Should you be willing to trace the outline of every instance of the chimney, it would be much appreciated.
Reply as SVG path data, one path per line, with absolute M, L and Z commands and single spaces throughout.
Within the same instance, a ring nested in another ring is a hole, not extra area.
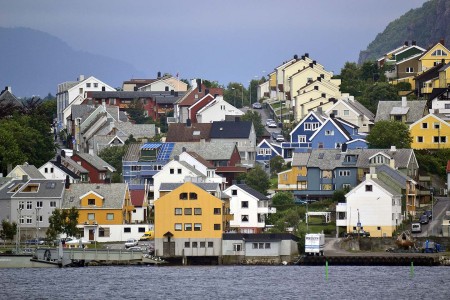
M 303 60 L 305 60 L 305 55 L 302 55 L 301 58 Z
M 157 79 L 161 78 L 161 72 L 159 72 L 161 71 L 157 72 Z
M 70 187 L 70 180 L 69 175 L 66 175 L 65 184 L 65 189 L 69 189 Z
M 348 100 L 352 102 L 354 102 L 354 96 L 349 96 Z
M 404 98 L 403 96 L 401 102 L 402 100 L 402 107 L 407 107 L 407 97 L 404 96 Z
M 321 74 L 320 77 L 324 79 L 324 74 Z
M 313 64 L 316 65 L 316 60 L 313 60 Z
M 342 153 L 346 153 L 347 149 L 347 144 L 345 143 L 343 143 L 341 147 L 341 151 Z
M 187 127 L 191 127 L 191 119 L 188 118 L 186 121 L 186 125 Z
M 442 37 L 442 39 L 440 39 L 440 44 L 444 46 L 445 46 L 445 41 Z
M 308 57 L 309 59 L 309 53 L 305 53 L 305 57 Z
M 326 98 L 326 93 L 322 93 L 321 96 L 322 98 Z
M 317 112 L 321 114 L 322 114 L 322 107 L 317 107 Z
M 414 46 L 416 45 L 416 41 L 414 39 L 412 42 L 413 47 Z
M 57 163 L 61 164 L 61 157 L 59 154 L 57 157 L 57 161 L 56 159 Z M 62 152 L 65 150 L 60 151 Z
M 205 88 L 205 95 L 209 94 L 209 89 L 207 88 Z
M 6 86 L 4 91 L 8 91 L 8 92 L 12 93 L 12 89 L 11 86 Z
M 313 68 L 314 64 L 313 63 L 309 63 L 309 67 Z
M 404 44 L 404 46 L 408 46 L 408 41 L 405 41 Z
M 198 79 L 196 80 L 197 84 L 198 92 L 200 93 L 202 90 L 201 83 L 201 79 Z
M 319 87 L 318 86 L 314 86 L 314 90 L 319 90 Z
M 317 81 L 321 81 L 322 78 L 321 77 L 317 77 Z
M 182 147 L 182 152 L 186 152 L 186 148 L 184 147 Z
M 84 80 L 84 78 L 85 80 L 84 75 L 79 75 L 78 80 L 80 82 Z
M 392 145 L 390 149 L 390 152 L 395 153 L 396 151 L 396 146 L 394 145 Z
M 175 161 L 179 161 L 179 156 L 177 155 L 175 155 L 174 158 Z
M 22 175 L 22 181 L 28 181 L 28 175 Z
M 298 60 L 298 55 L 296 53 L 294 56 L 295 61 L 296 60 Z
M 65 157 L 64 158 L 66 157 L 65 153 L 66 155 L 65 150 L 61 150 L 61 157 Z
M 335 116 L 332 112 L 330 115 L 331 120 L 332 118 L 333 120 Z

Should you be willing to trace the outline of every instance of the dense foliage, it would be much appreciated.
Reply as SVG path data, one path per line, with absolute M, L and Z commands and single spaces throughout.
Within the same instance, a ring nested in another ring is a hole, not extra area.
M 1 224 L 2 225 L 2 229 L 0 231 L 0 238 L 4 240 L 13 240 L 14 237 L 16 233 L 17 228 L 17 224 L 14 222 L 11 223 L 4 219 Z
M 76 237 L 78 233 L 78 229 L 77 227 L 79 214 L 78 210 L 74 207 L 70 209 L 66 210 L 58 209 L 58 208 L 54 210 L 49 218 L 49 226 L 47 230 L 46 235 L 49 240 L 55 240 L 59 234 L 63 233 L 70 237 L 72 236 Z
M 257 111 L 249 110 L 241 117 L 242 122 L 243 121 L 250 121 L 253 123 L 255 130 L 256 135 L 257 137 L 261 137 L 264 133 L 264 125 L 262 124 L 262 120 L 261 116 Z
M 126 152 L 128 148 L 126 144 L 125 146 L 118 146 L 108 147 L 104 149 L 99 153 L 99 157 L 101 158 L 112 166 L 116 169 L 116 171 L 112 176 L 112 181 L 113 183 L 117 183 L 122 182 L 122 176 L 121 178 L 122 170 L 122 158 Z
M 367 142 L 369 143 L 369 147 L 373 149 L 388 149 L 392 146 L 396 146 L 396 148 L 403 149 L 407 149 L 411 148 L 412 137 L 410 135 L 409 129 L 407 125 L 401 122 L 395 121 L 378 121 L 371 130 L 367 137 Z
M 446 169 L 447 163 L 450 159 L 450 149 L 441 149 L 439 150 L 416 150 L 414 151 L 420 167 L 421 173 L 427 174 L 425 173 L 437 174 L 441 178 L 445 180 L 446 176 Z
M 254 168 L 246 174 L 242 176 L 239 177 L 239 179 L 244 180 L 247 185 L 263 194 L 264 195 L 266 195 L 270 185 L 269 177 L 265 171 L 258 165 L 257 164 L 255 168 Z

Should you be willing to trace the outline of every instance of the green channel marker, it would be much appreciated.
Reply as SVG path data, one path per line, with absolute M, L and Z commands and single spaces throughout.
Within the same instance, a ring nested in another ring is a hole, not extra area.
M 411 261 L 410 272 L 410 278 L 413 278 L 414 276 L 414 268 L 413 261 Z
M 326 261 L 325 270 L 326 279 L 328 282 L 328 261 Z

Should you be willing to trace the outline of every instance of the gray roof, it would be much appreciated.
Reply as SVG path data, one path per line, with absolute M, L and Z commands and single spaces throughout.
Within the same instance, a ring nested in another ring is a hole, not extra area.
M 141 143 L 132 143 L 128 145 L 127 151 L 124 155 L 123 157 L 123 161 L 135 161 L 135 162 L 139 161 L 140 155 L 140 149 L 143 144 Z
M 9 193 L 9 191 L 15 187 L 22 185 L 29 180 L 15 179 L 13 179 L 12 181 L 7 184 L 3 185 L 0 189 L 0 200 L 6 200 L 11 199 L 11 197 L 15 194 L 13 193 Z
M 392 187 L 386 184 L 381 180 L 377 178 L 371 178 L 374 182 L 380 186 L 385 190 L 394 196 L 401 196 L 401 194 Z
M 31 179 L 22 186 L 20 190 L 15 193 L 11 198 L 31 198 L 35 199 L 50 198 L 61 198 L 63 194 L 64 190 L 64 186 L 65 180 L 43 179 Z M 22 192 L 28 185 L 39 185 L 37 192 Z
M 184 161 L 178 161 L 178 162 L 190 171 L 200 177 L 205 177 L 201 172 L 188 163 Z
M 293 154 L 291 166 L 307 166 L 308 161 L 310 156 L 310 153 L 306 152 L 294 152 Z
M 401 172 L 397 171 L 386 165 L 379 165 L 381 166 L 377 166 L 376 171 L 377 174 L 383 173 L 387 175 L 391 180 L 396 182 L 396 183 L 402 187 L 406 187 L 406 185 L 407 181 L 411 181 L 412 179 Z
M 131 134 L 135 139 L 142 138 L 150 138 L 155 136 L 156 132 L 155 124 L 134 124 L 130 122 L 114 122 L 115 127 L 121 131 L 125 134 L 127 139 Z
M 87 153 L 79 152 L 74 153 L 85 161 L 90 164 L 94 167 L 99 170 L 103 170 L 108 169 L 112 171 L 112 172 L 116 171 L 116 169 L 98 156 L 94 156 Z
M 90 149 L 93 149 L 95 155 L 99 154 L 104 148 L 106 148 L 112 146 L 122 146 L 124 145 L 119 143 L 121 142 L 114 143 L 114 142 L 110 144 L 110 143 L 116 136 L 116 135 L 94 135 L 94 136 L 89 144 Z M 117 136 L 119 138 L 125 142 L 126 138 L 123 136 Z
M 78 183 L 76 184 L 71 184 L 69 189 L 66 189 L 62 203 L 62 208 L 70 208 L 72 207 L 81 208 L 79 196 L 80 197 L 90 192 L 94 192 L 104 197 L 104 205 L 100 208 L 109 208 L 118 209 L 123 207 L 126 192 L 128 188 L 126 183 L 97 184 Z
M 269 200 L 269 198 L 258 191 L 245 184 L 235 184 L 235 186 L 236 186 L 248 193 L 259 200 Z
M 347 153 L 354 154 L 358 155 L 358 159 L 357 162 L 356 167 L 361 168 L 369 168 L 370 166 L 369 162 L 369 158 L 377 153 L 381 152 L 387 155 L 395 160 L 395 168 L 402 169 L 407 168 L 409 164 L 411 157 L 414 153 L 412 149 L 396 149 L 394 152 L 389 149 L 355 149 L 353 150 L 347 150 Z
M 180 142 L 175 143 L 173 150 L 169 159 L 173 159 L 174 155 L 179 155 L 183 152 L 183 148 L 189 151 L 200 153 L 202 157 L 208 161 L 221 160 L 229 160 L 236 146 L 235 142 L 229 142 L 217 141 L 212 143 L 210 142 Z
M 26 164 L 20 166 L 23 171 L 28 175 L 30 179 L 45 179 L 45 177 L 34 165 L 30 165 Z
M 344 160 L 345 156 L 340 149 L 315 149 L 311 151 L 309 159 L 307 165 L 308 168 L 315 167 L 324 170 L 332 170 L 339 167 L 342 167 L 342 163 Z
M 205 183 L 191 182 L 200 188 L 208 192 L 215 191 L 219 190 L 218 189 L 219 184 L 217 183 Z M 172 191 L 184 184 L 185 183 L 161 183 L 160 187 L 160 191 Z
M 119 121 L 124 122 L 129 121 L 127 114 L 123 111 L 120 111 L 119 109 Z
M 23 103 L 16 97 L 7 89 L 6 89 L 0 92 L 0 105 L 12 104 L 12 105 L 20 107 L 23 107 Z
M 356 100 L 352 100 L 354 101 L 346 101 L 347 104 L 359 113 L 366 116 L 369 120 L 373 121 L 375 119 L 375 115 L 368 109 L 366 107 Z
M 406 114 L 406 123 L 411 124 L 422 118 L 423 116 L 427 114 L 426 110 L 427 100 L 413 100 L 411 101 L 407 101 L 407 106 L 405 106 L 410 108 Z M 392 113 L 394 108 L 401 108 L 402 106 L 402 101 L 379 101 L 376 114 L 375 121 L 376 122 L 383 120 L 390 120 L 391 113 Z M 399 112 L 402 113 L 404 112 L 404 109 Z M 397 109 L 394 110 L 395 113 Z
M 71 108 L 72 119 L 75 120 L 78 118 L 80 118 L 83 120 L 91 113 L 95 110 L 95 107 L 92 105 L 81 104 L 79 105 L 72 105 Z
M 9 182 L 14 179 L 11 177 L 0 177 L 0 188 L 5 184 L 9 183 Z

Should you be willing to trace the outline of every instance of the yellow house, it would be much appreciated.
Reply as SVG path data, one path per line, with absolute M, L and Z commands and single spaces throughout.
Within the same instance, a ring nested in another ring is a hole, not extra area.
M 278 173 L 278 190 L 284 190 L 288 191 L 293 190 L 307 190 L 307 183 L 306 178 L 307 174 L 307 170 L 306 166 L 294 166 L 289 170 Z M 304 180 L 297 180 L 300 178 L 304 178 Z
M 96 237 L 106 237 L 112 235 L 109 226 L 127 224 L 131 223 L 131 216 L 134 208 L 131 203 L 130 192 L 126 183 L 96 184 L 79 183 L 71 185 L 65 192 L 62 204 L 62 209 L 69 209 L 73 207 L 77 208 L 79 213 L 78 223 L 83 230 L 89 235 L 89 240 L 97 240 Z M 108 228 L 107 232 L 99 232 L 101 228 Z M 105 234 L 108 236 L 103 236 Z
M 428 114 L 420 119 L 414 123 L 409 126 L 410 132 L 413 139 L 411 146 L 412 149 L 441 149 L 450 148 L 450 124 L 436 115 L 434 114 Z
M 202 184 L 195 184 L 187 181 L 171 191 L 167 193 L 161 192 L 161 197 L 154 202 L 155 210 L 155 254 L 159 256 L 175 258 L 182 258 L 184 263 L 188 263 L 196 260 L 200 257 L 217 262 L 221 254 L 221 244 L 222 234 L 229 226 L 230 215 L 229 214 L 229 201 L 223 200 L 213 195 L 208 191 L 202 188 Z
M 444 46 L 444 42 L 442 39 L 441 41 L 437 43 L 423 54 L 419 59 L 419 64 L 420 72 L 423 72 L 443 62 L 446 63 L 450 62 L 450 51 Z

